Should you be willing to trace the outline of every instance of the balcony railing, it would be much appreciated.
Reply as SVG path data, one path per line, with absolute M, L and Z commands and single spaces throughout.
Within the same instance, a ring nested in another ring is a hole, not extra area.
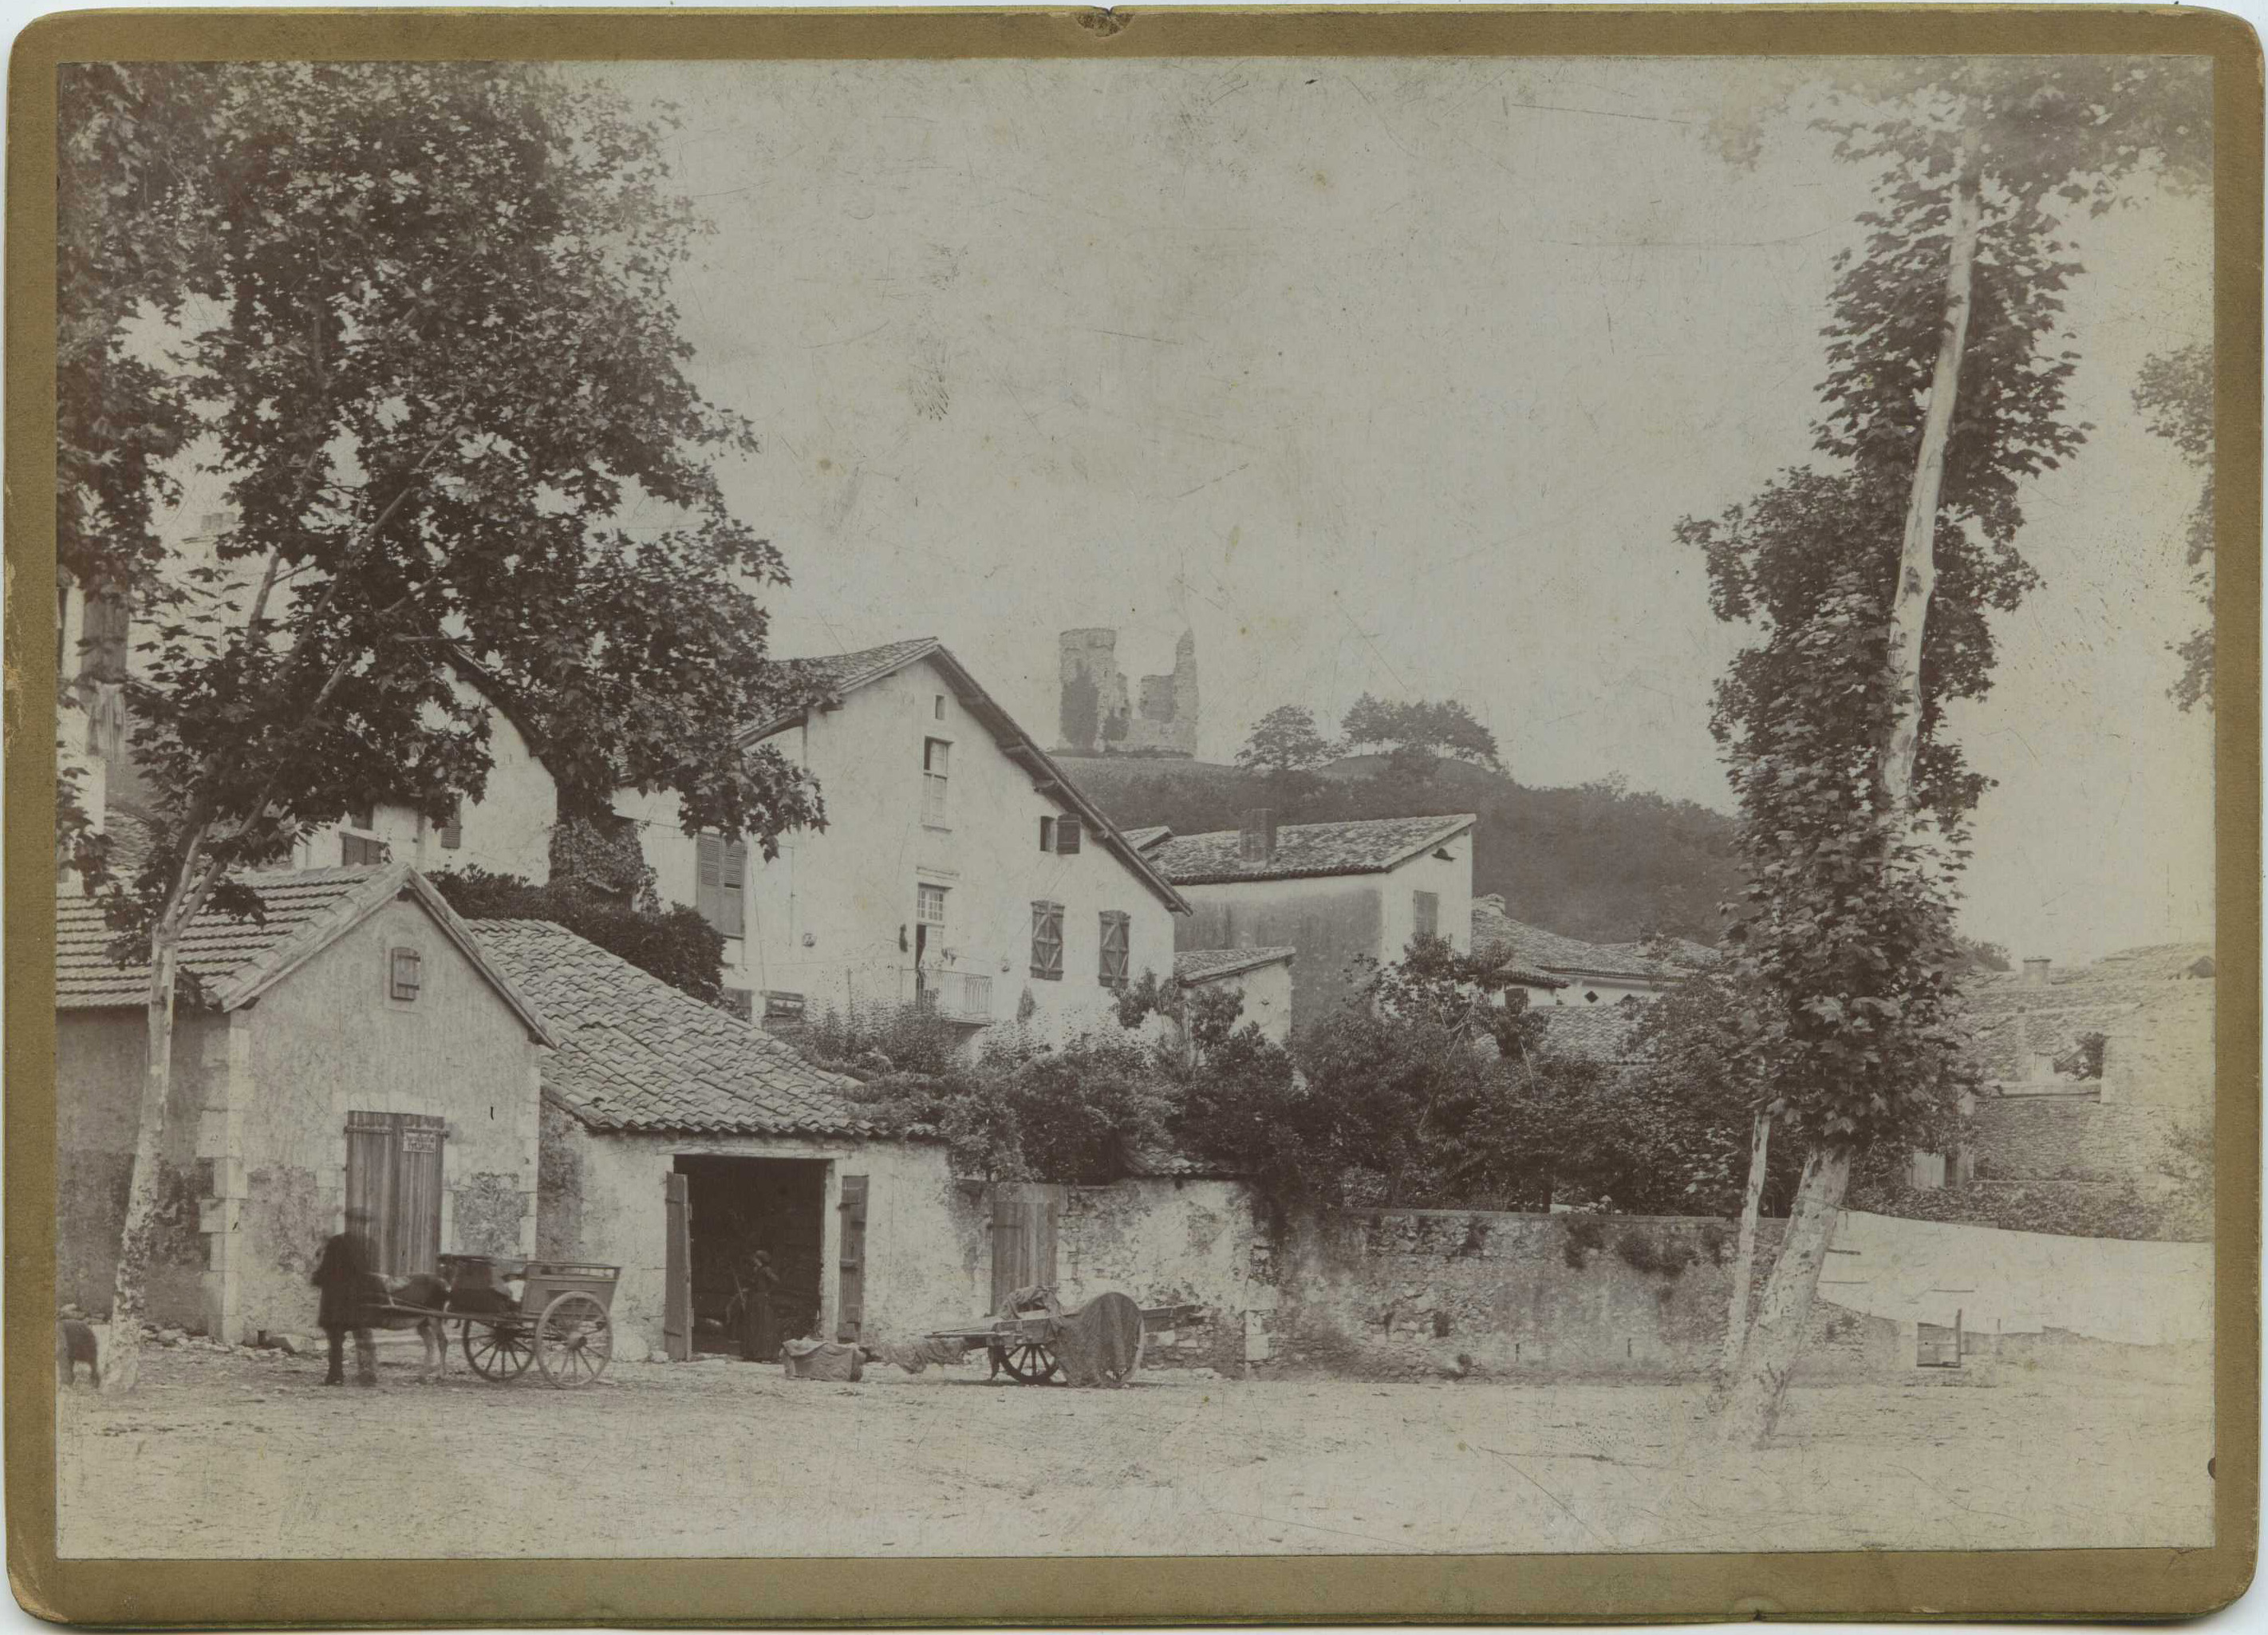
M 993 1021 L 991 976 L 949 970 L 907 968 L 901 972 L 901 1002 L 952 1020 L 981 1025 Z

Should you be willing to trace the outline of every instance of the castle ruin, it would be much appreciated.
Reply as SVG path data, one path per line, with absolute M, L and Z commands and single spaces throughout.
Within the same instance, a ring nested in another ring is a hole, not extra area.
M 1141 755 L 1191 758 L 1196 755 L 1199 706 L 1193 632 L 1184 631 L 1177 644 L 1172 673 L 1142 676 L 1130 701 L 1127 680 L 1116 661 L 1116 631 L 1107 627 L 1063 630 L 1059 638 L 1061 697 L 1059 723 L 1062 751 L 1073 755 Z

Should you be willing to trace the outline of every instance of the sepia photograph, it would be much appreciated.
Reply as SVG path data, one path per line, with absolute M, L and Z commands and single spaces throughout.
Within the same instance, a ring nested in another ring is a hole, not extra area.
M 64 61 L 55 74 L 54 591 L 54 1555 L 65 1562 L 1703 1555 L 1724 1552 L 2201 1550 L 2250 1529 L 2216 1464 L 2216 986 L 2258 980 L 2216 913 L 2215 456 L 2217 407 L 2214 59 L 2200 55 L 991 56 L 729 61 Z

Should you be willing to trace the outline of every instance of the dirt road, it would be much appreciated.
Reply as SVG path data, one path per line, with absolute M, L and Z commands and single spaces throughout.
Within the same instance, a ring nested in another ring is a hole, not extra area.
M 390 1359 L 378 1391 L 323 1389 L 313 1359 L 184 1350 L 152 1353 L 130 1398 L 67 1392 L 59 1413 L 60 1549 L 66 1557 L 350 1557 L 1121 1554 L 2110 1546 L 2211 1542 L 2210 1421 L 2204 1393 L 2078 1377 L 2017 1376 L 1991 1388 L 1931 1383 L 1798 1388 L 1777 1448 L 1727 1464 L 1702 1443 L 1697 1387 L 1225 1381 L 1209 1375 L 1150 1374 L 1116 1392 L 985 1384 L 982 1365 L 910 1376 L 880 1366 L 858 1385 L 792 1382 L 774 1368 L 720 1362 L 620 1365 L 600 1386 L 577 1392 L 478 1383 L 461 1369 L 432 1388 Z

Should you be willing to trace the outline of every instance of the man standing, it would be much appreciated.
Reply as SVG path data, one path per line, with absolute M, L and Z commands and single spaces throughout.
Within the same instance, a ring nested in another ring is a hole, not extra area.
M 343 1341 L 350 1329 L 355 1341 L 358 1387 L 376 1387 L 376 1352 L 369 1321 L 373 1259 L 368 1240 L 369 1212 L 359 1209 L 347 1212 L 347 1230 L 328 1239 L 319 1255 L 311 1281 L 320 1290 L 319 1321 L 328 1340 L 328 1368 L 325 1386 L 343 1385 Z

